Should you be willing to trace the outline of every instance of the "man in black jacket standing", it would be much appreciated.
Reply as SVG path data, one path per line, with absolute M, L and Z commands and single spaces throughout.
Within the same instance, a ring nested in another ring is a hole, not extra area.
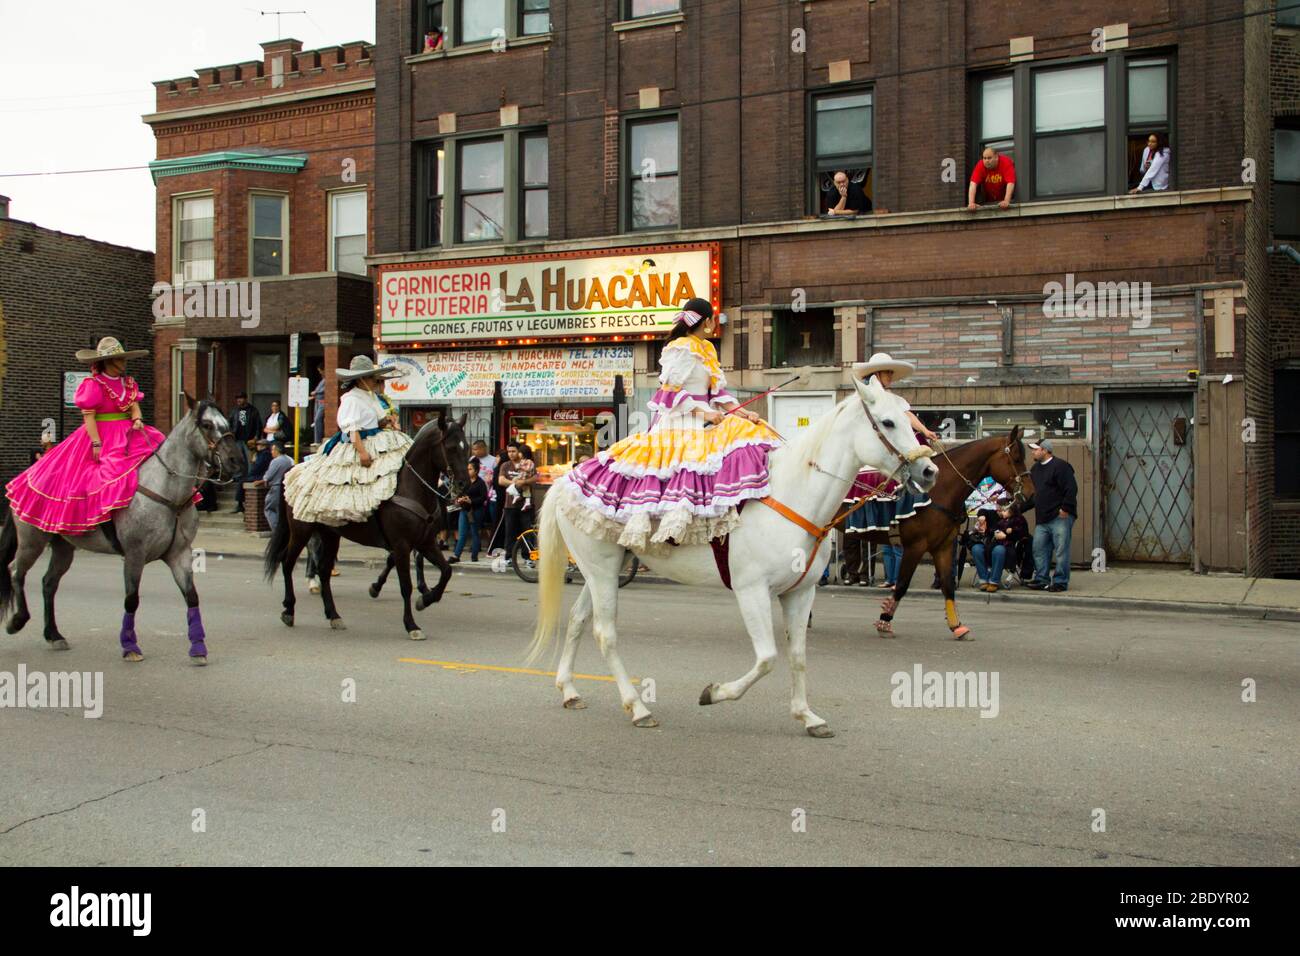
M 233 434 L 244 454 L 244 465 L 239 475 L 235 475 L 236 491 L 236 505 L 234 512 L 238 513 L 244 511 L 244 484 L 248 472 L 247 453 L 249 443 L 264 437 L 262 432 L 263 426 L 262 418 L 257 408 L 247 401 L 247 394 L 241 391 L 236 397 L 236 404 L 228 418 Z
M 1035 463 L 1029 472 L 1036 493 L 1021 505 L 1022 511 L 1034 505 L 1036 521 L 1033 540 L 1035 576 L 1025 587 L 1057 593 L 1068 591 L 1070 571 L 1069 558 L 1073 523 L 1077 517 L 1077 481 L 1072 467 L 1068 462 L 1054 457 L 1052 443 L 1046 439 L 1029 445 Z M 1049 562 L 1055 564 L 1055 572 L 1049 583 Z

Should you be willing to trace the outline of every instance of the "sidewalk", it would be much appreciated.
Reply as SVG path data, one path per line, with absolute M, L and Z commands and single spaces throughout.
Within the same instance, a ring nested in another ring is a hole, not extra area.
M 1177 612 L 1216 613 L 1241 617 L 1300 622 L 1300 581 L 1218 574 L 1198 575 L 1178 569 L 1128 566 L 1097 573 L 1086 570 L 1072 570 L 1069 593 L 1056 595 L 1016 588 L 989 595 L 970 589 L 971 569 L 967 568 L 957 600 L 1026 601 L 1053 605 Z M 194 545 L 205 550 L 209 558 L 261 559 L 269 539 L 238 531 L 202 527 Z M 339 554 L 340 564 L 378 571 L 383 566 L 384 554 L 343 540 Z M 933 573 L 928 565 L 918 568 L 907 598 L 938 598 L 940 593 L 929 588 Z M 482 555 L 476 564 L 464 559 L 455 569 L 471 573 L 491 574 L 491 561 Z M 832 586 L 835 591 L 858 591 L 864 594 L 883 595 L 882 589 Z M 669 583 L 651 573 L 642 572 L 637 581 Z M 503 579 L 517 580 L 512 570 Z

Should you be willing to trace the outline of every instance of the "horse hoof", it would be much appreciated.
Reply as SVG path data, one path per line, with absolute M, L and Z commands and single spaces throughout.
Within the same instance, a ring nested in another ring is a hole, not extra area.
M 341 618 L 335 618 L 330 620 L 330 628 L 337 630 L 347 630 L 346 626 Z
M 191 663 L 195 666 L 207 666 L 208 661 L 206 656 L 195 656 L 190 658 Z
M 875 626 L 878 636 L 884 638 L 891 638 L 895 636 L 894 631 L 892 627 L 892 623 L 883 621 L 877 621 Z
M 960 626 L 952 631 L 954 639 L 960 641 L 967 641 L 975 639 L 971 635 L 971 628 L 964 626 Z
M 65 638 L 59 638 L 48 642 L 49 649 L 55 651 L 64 651 L 69 649 L 69 645 Z
M 424 611 L 428 606 L 425 596 L 422 596 L 417 599 L 414 606 L 416 611 Z
M 12 635 L 21 631 L 28 621 L 30 617 L 16 617 L 11 619 L 6 628 L 7 633 Z
M 369 596 L 373 599 L 378 599 L 380 592 L 380 588 L 373 584 L 368 589 Z
M 711 705 L 715 702 L 712 696 L 713 692 L 720 686 L 716 683 L 712 683 L 706 687 L 699 697 L 699 706 L 706 706 Z
M 587 705 L 580 697 L 574 697 L 563 700 L 563 706 L 565 709 L 576 710 L 586 709 Z
M 659 722 L 651 715 L 647 715 L 633 721 L 633 726 L 640 728 L 656 728 L 660 726 Z
M 835 736 L 834 732 L 830 729 L 828 725 L 823 724 L 805 728 L 807 733 L 811 737 L 822 739 L 831 738 Z
M 294 617 L 292 613 L 285 612 L 280 615 L 281 622 L 289 627 L 294 627 Z
M 408 632 L 408 638 L 413 641 L 424 641 L 426 638 L 422 631 L 418 629 Z
M 123 660 L 132 663 L 143 661 L 144 657 L 142 653 L 137 651 L 131 651 L 123 654 Z

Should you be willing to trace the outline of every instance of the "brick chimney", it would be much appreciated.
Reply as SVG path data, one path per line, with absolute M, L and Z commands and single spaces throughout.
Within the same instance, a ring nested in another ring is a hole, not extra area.
M 296 54 L 302 50 L 303 42 L 292 38 L 285 38 L 279 40 L 261 43 L 264 54 L 264 76 L 270 79 L 272 87 L 276 88 L 283 85 L 285 75 L 296 71 Z

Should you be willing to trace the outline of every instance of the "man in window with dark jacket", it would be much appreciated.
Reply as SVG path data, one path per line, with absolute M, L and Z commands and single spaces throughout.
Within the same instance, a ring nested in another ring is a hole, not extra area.
M 235 475 L 236 491 L 236 513 L 244 511 L 244 482 L 247 478 L 248 465 L 247 460 L 247 451 L 249 443 L 263 437 L 263 424 L 261 415 L 254 405 L 248 402 L 246 393 L 240 392 L 236 397 L 236 404 L 228 417 L 232 432 L 244 454 L 244 465 L 239 475 Z
M 1036 524 L 1033 540 L 1035 576 L 1025 587 L 1057 593 L 1068 591 L 1070 570 L 1069 561 L 1072 527 L 1077 517 L 1077 483 L 1073 468 L 1068 462 L 1054 457 L 1051 440 L 1028 444 L 1035 462 L 1029 473 L 1036 493 L 1022 504 L 1021 511 L 1035 507 Z M 1049 562 L 1055 564 L 1055 572 L 1049 583 Z

